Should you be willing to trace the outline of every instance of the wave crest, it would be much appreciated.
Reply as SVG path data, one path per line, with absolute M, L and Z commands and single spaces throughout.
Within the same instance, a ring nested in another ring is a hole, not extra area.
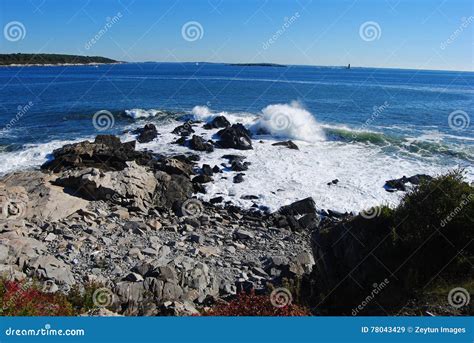
M 158 115 L 162 115 L 166 113 L 162 111 L 155 109 L 147 109 L 149 110 L 136 108 L 134 109 L 125 110 L 125 115 L 126 115 L 134 119 L 140 119 L 145 118 L 154 117 Z
M 265 132 L 275 137 L 306 141 L 311 142 L 321 141 L 325 140 L 324 132 L 312 114 L 302 107 L 300 103 L 294 101 L 289 104 L 275 104 L 265 107 L 262 111 L 256 123 L 252 126 L 252 130 L 259 132 Z

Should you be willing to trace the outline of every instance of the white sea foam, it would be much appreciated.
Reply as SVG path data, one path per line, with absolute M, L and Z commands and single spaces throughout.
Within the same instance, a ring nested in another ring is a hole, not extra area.
M 257 122 L 252 126 L 252 130 L 256 132 L 260 130 L 270 133 L 271 136 L 287 139 L 301 140 L 311 142 L 321 141 L 325 139 L 323 131 L 311 113 L 303 108 L 300 103 L 295 101 L 290 104 L 278 104 L 270 105 L 264 108 Z
M 160 110 L 152 109 L 147 109 L 149 110 L 136 108 L 134 109 L 125 110 L 125 114 L 130 117 L 134 119 L 141 119 L 146 118 L 153 117 L 164 114 L 164 112 Z
M 69 140 L 62 141 L 58 140 L 40 144 L 27 144 L 22 151 L 6 152 L 0 154 L 0 176 L 14 171 L 36 168 L 40 166 L 49 159 L 48 158 L 52 151 L 63 146 L 63 145 L 78 142 L 88 138 L 83 139 Z M 93 140 L 93 137 L 89 137 L 89 140 Z
M 208 106 L 195 106 L 192 111 L 193 116 L 195 120 L 208 122 L 218 116 L 224 116 L 232 123 L 241 123 L 245 125 L 256 134 L 265 133 L 277 138 L 301 140 L 309 142 L 321 141 L 325 139 L 323 131 L 319 124 L 316 121 L 315 116 L 302 107 L 300 103 L 294 101 L 289 104 L 275 104 L 265 107 L 261 112 L 256 114 L 245 112 L 227 113 L 229 112 L 213 112 Z
M 448 167 L 422 160 L 404 159 L 384 154 L 380 147 L 364 144 L 317 140 L 308 141 L 294 140 L 299 147 L 299 151 L 271 145 L 278 139 L 267 135 L 253 140 L 254 150 L 215 149 L 213 153 L 201 153 L 193 151 L 201 156 L 199 167 L 205 164 L 220 166 L 227 161 L 221 157 L 225 154 L 236 154 L 246 156 L 246 161 L 251 162 L 248 170 L 244 172 L 244 183 L 233 184 L 234 172 L 224 169 L 223 174 L 214 174 L 214 182 L 206 184 L 207 193 L 199 196 L 207 201 L 216 196 L 223 196 L 225 200 L 248 209 L 254 204 L 266 206 L 271 210 L 275 210 L 284 205 L 309 196 L 313 197 L 318 208 L 331 209 L 341 211 L 358 211 L 383 204 L 396 205 L 404 193 L 391 193 L 384 191 L 385 180 L 422 173 L 436 175 L 446 172 Z M 156 152 L 171 154 L 176 153 L 190 153 L 188 148 L 168 143 L 176 140 L 176 135 L 171 133 L 172 129 L 180 123 L 174 122 L 160 127 L 160 138 L 149 143 L 137 145 L 138 149 L 150 149 Z M 194 126 L 196 134 L 208 139 L 212 138 L 217 130 L 204 130 L 201 123 Z M 474 167 L 467 169 L 467 180 L 474 180 Z M 258 200 L 245 200 L 240 198 L 244 195 L 258 195 Z M 326 183 L 338 178 L 339 184 L 330 186 Z M 228 117 L 235 117 L 235 113 Z M 131 135 L 126 139 L 132 139 Z
M 202 153 L 193 151 L 201 156 L 198 166 L 205 164 L 220 166 L 227 161 L 221 157 L 225 154 L 236 154 L 246 156 L 246 161 L 251 162 L 248 170 L 244 172 L 244 183 L 233 184 L 233 177 L 236 173 L 225 168 L 221 174 L 214 174 L 214 182 L 206 184 L 207 194 L 200 195 L 205 201 L 217 196 L 223 196 L 225 200 L 248 209 L 254 204 L 275 210 L 284 205 L 309 196 L 313 197 L 318 208 L 346 211 L 358 211 L 383 204 L 396 205 L 403 193 L 389 193 L 382 188 L 386 180 L 421 173 L 433 175 L 441 174 L 457 166 L 443 166 L 434 161 L 423 159 L 406 159 L 385 154 L 382 148 L 374 145 L 325 140 L 320 127 L 307 111 L 296 104 L 279 104 L 268 106 L 259 114 L 214 112 L 206 107 L 194 108 L 193 113 L 196 119 L 208 121 L 218 115 L 225 115 L 231 123 L 240 122 L 254 130 L 258 127 L 268 129 L 267 123 L 274 113 L 285 113 L 301 117 L 295 121 L 301 123 L 307 120 L 302 131 L 289 130 L 282 135 L 257 135 L 253 141 L 254 150 L 215 149 L 212 153 Z M 47 155 L 57 148 L 72 141 L 55 141 L 49 143 L 27 147 L 22 152 L 0 153 L 0 174 L 39 166 L 47 160 Z M 168 154 L 191 152 L 188 148 L 171 143 L 178 137 L 170 132 L 182 122 L 171 120 L 158 125 L 159 138 L 146 144 L 137 144 L 137 149 L 150 149 L 156 152 Z M 299 147 L 299 151 L 271 145 L 282 139 L 292 138 Z M 204 130 L 201 124 L 196 124 L 194 128 L 197 134 L 207 139 L 212 139 L 217 130 Z M 465 175 L 469 181 L 474 181 L 474 166 L 467 166 Z M 130 132 L 121 137 L 122 141 L 136 139 Z M 240 198 L 244 195 L 256 195 L 258 200 L 245 200 Z M 328 186 L 326 183 L 338 178 L 339 184 Z M 129 127 L 136 127 L 136 122 Z

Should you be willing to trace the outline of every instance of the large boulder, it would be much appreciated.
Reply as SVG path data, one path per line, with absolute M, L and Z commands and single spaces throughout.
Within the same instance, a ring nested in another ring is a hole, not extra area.
M 172 132 L 173 133 L 182 136 L 188 136 L 195 132 L 192 127 L 192 121 L 186 121 L 185 123 L 181 125 L 176 127 Z
M 169 174 L 158 170 L 155 175 L 157 183 L 154 201 L 154 205 L 163 208 L 172 208 L 176 210 L 181 204 L 192 196 L 193 190 L 193 185 L 189 178 L 185 175 Z
M 214 150 L 213 144 L 209 142 L 206 142 L 202 137 L 195 135 L 194 134 L 189 142 L 189 147 L 194 150 L 198 151 L 202 151 L 211 152 Z
M 150 123 L 146 124 L 143 128 L 135 129 L 133 133 L 138 135 L 137 140 L 140 143 L 147 143 L 153 141 L 158 135 L 157 129 L 155 125 Z
M 148 171 L 145 167 L 137 165 L 134 161 L 126 163 L 125 169 L 118 171 L 103 172 L 95 168 L 88 168 L 78 171 L 67 171 L 54 182 L 59 185 L 71 189 L 76 193 L 90 200 L 110 200 L 132 210 L 138 210 L 146 212 L 153 203 L 153 199 L 158 182 L 152 172 Z
M 281 207 L 279 210 L 280 213 L 284 215 L 302 215 L 307 214 L 316 213 L 316 209 L 314 200 L 310 197 L 303 199 L 295 202 L 289 205 Z
M 220 138 L 218 143 L 220 147 L 225 148 L 231 148 L 243 150 L 248 150 L 252 148 L 251 134 L 249 130 L 245 128 L 242 124 L 235 124 L 231 126 L 221 130 L 216 133 Z
M 37 257 L 31 260 L 27 264 L 27 268 L 33 275 L 41 280 L 51 280 L 58 284 L 63 285 L 67 287 L 71 287 L 75 282 L 74 278 L 69 266 L 62 261 L 50 255 L 45 255 Z
M 194 162 L 185 156 L 175 156 L 167 158 L 161 160 L 157 169 L 158 169 L 167 173 L 172 174 L 183 175 L 189 178 L 194 174 Z
M 230 122 L 227 120 L 225 116 L 217 116 L 209 123 L 208 123 L 203 126 L 205 129 L 209 129 L 224 128 L 231 126 Z
M 63 188 L 52 184 L 57 177 L 56 175 L 48 175 L 38 171 L 29 171 L 27 172 L 19 172 L 11 174 L 5 176 L 0 183 L 0 204 L 5 219 L 9 220 L 18 218 L 27 219 L 35 218 L 41 220 L 56 221 L 66 217 L 80 209 L 85 208 L 89 202 L 64 192 Z
M 85 141 L 73 144 L 69 144 L 53 151 L 53 155 L 54 159 L 43 164 L 42 169 L 57 172 L 70 169 L 95 168 L 105 171 L 114 171 L 123 170 L 126 166 L 126 161 L 135 161 L 141 165 L 149 165 L 153 163 L 154 157 L 152 153 L 148 152 L 135 151 L 135 141 L 122 143 L 119 138 L 112 135 L 98 135 L 93 142 Z

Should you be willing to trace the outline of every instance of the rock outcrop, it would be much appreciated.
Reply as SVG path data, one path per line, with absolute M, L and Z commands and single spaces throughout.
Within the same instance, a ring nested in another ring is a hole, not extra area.
M 431 180 L 433 178 L 429 175 L 423 174 L 417 174 L 410 177 L 403 176 L 402 178 L 398 179 L 387 180 L 384 186 L 385 190 L 390 191 L 388 192 L 401 191 L 406 191 L 407 189 L 406 184 L 409 183 L 413 185 L 418 185 L 422 182 Z
M 121 143 L 120 138 L 110 135 L 100 135 L 95 138 L 94 142 L 85 141 L 73 144 L 66 145 L 53 151 L 53 155 L 54 159 L 45 163 L 42 167 L 43 170 L 47 170 L 55 172 L 59 172 L 70 169 L 96 168 L 105 171 L 114 171 L 123 170 L 126 166 L 126 162 L 131 161 L 135 161 L 141 165 L 149 165 L 153 163 L 154 158 L 153 153 L 137 151 L 135 149 L 135 141 Z
M 299 150 L 298 146 L 292 141 L 290 140 L 287 141 L 279 142 L 271 144 L 274 146 L 282 146 L 286 147 L 290 149 L 297 150 Z
M 146 125 L 142 128 L 136 129 L 133 133 L 137 135 L 137 141 L 140 143 L 147 143 L 153 141 L 158 135 L 157 129 L 155 125 L 150 123 Z
M 230 122 L 229 122 L 225 116 L 216 116 L 210 123 L 206 123 L 203 127 L 206 129 L 210 129 L 225 128 L 231 126 Z
M 67 171 L 54 182 L 56 184 L 71 190 L 75 194 L 77 194 L 89 200 L 110 200 L 132 210 L 146 212 L 153 203 L 154 195 L 158 183 L 153 173 L 142 166 L 137 165 L 133 160 L 132 162 L 125 162 L 126 166 L 123 170 L 105 172 L 95 168 L 88 168 L 77 171 Z
M 217 134 L 220 138 L 218 145 L 223 148 L 231 148 L 243 150 L 248 150 L 253 148 L 252 145 L 251 134 L 249 130 L 245 128 L 242 124 L 234 124 L 231 126 L 223 129 L 217 132 Z

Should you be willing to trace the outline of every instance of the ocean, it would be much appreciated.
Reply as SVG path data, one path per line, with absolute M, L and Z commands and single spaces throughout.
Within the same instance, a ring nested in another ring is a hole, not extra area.
M 218 115 L 225 115 L 232 123 L 241 122 L 254 133 L 254 150 L 234 152 L 246 156 L 251 165 L 241 184 L 233 184 L 231 174 L 223 174 L 207 187 L 204 201 L 218 195 L 243 207 L 260 206 L 272 210 L 307 196 L 312 196 L 319 208 L 343 211 L 356 211 L 383 204 L 395 206 L 403 194 L 399 192 L 389 193 L 383 187 L 385 180 L 422 173 L 436 175 L 458 168 L 464 168 L 467 181 L 474 181 L 474 132 L 471 121 L 474 107 L 474 72 L 464 72 L 358 68 L 301 66 L 272 67 L 198 63 L 131 63 L 125 64 L 90 66 L 0 67 L 0 174 L 37 167 L 49 159 L 51 151 L 67 143 L 93 138 L 98 134 L 118 134 L 123 141 L 135 139 L 129 131 L 151 121 L 156 125 L 160 134 L 154 142 L 137 144 L 137 148 L 169 153 L 192 152 L 188 148 L 169 144 L 177 138 L 171 131 L 185 118 L 208 121 Z M 201 164 L 220 165 L 227 150 L 217 149 L 211 153 L 201 153 Z M 273 142 L 292 139 L 299 147 L 299 151 L 273 146 Z M 211 139 L 216 133 L 196 127 L 196 133 Z M 256 200 L 241 199 L 242 195 L 256 195 Z M 337 184 L 327 184 L 334 179 L 340 180 Z

